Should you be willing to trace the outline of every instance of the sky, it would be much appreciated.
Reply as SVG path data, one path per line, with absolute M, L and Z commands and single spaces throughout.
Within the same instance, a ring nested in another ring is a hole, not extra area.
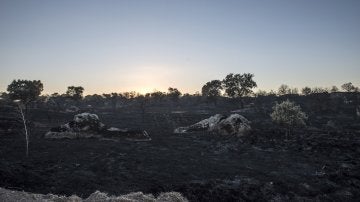
M 44 93 L 64 93 L 67 87 L 72 85 L 85 87 L 85 94 L 133 91 L 144 93 L 156 90 L 166 91 L 168 87 L 176 87 L 182 92 L 195 93 L 207 82 L 216 79 L 222 80 L 228 73 L 253 73 L 259 89 L 265 90 L 276 89 L 282 84 L 300 88 L 305 86 L 316 87 L 340 86 L 344 83 L 351 82 L 356 86 L 360 86 L 360 1 L 356 0 L 233 0 L 75 0 L 52 1 L 48 0 L 0 0 L 0 91 L 6 91 L 7 86 L 14 79 L 41 80 L 44 85 Z

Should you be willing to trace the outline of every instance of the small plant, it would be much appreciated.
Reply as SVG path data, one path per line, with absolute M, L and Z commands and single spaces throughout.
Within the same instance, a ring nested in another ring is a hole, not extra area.
M 288 135 L 292 133 L 291 132 L 294 127 L 299 127 L 304 126 L 306 125 L 305 120 L 307 119 L 307 115 L 301 110 L 300 106 L 296 105 L 295 103 L 288 100 L 287 100 L 280 103 L 281 104 L 277 103 L 276 104 L 273 108 L 273 112 L 271 114 L 272 121 L 278 124 L 286 129 L 286 138 L 288 138 Z

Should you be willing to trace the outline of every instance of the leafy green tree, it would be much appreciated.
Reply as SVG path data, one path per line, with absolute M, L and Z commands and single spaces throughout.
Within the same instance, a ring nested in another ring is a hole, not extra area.
M 66 92 L 66 95 L 70 98 L 76 101 L 80 101 L 83 97 L 84 88 L 80 86 L 69 86 Z
M 250 95 L 253 91 L 252 90 L 252 88 L 258 87 L 256 83 L 253 79 L 254 75 L 249 73 L 239 74 L 237 74 L 229 73 L 222 82 L 225 90 L 226 95 L 233 98 L 237 98 Z
M 306 125 L 305 120 L 307 119 L 307 115 L 301 110 L 300 106 L 296 105 L 295 103 L 288 100 L 287 100 L 280 103 L 275 103 L 277 104 L 273 107 L 273 111 L 270 116 L 271 116 L 272 121 L 278 124 L 286 129 L 286 136 L 287 138 L 289 134 L 291 134 L 292 129 L 295 127 L 305 126 Z
M 92 94 L 94 95 L 88 95 L 84 97 L 84 102 L 88 105 L 95 107 L 100 107 L 104 105 L 104 97 L 100 95 L 96 94 Z

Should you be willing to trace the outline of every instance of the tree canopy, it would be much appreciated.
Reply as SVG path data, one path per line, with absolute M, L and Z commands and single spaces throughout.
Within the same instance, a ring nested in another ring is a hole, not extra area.
M 340 87 L 347 92 L 358 92 L 359 90 L 359 88 L 354 86 L 351 82 L 349 82 L 344 84 Z
M 26 104 L 37 99 L 43 90 L 43 85 L 41 81 L 39 80 L 32 80 L 34 81 L 28 80 L 22 80 L 18 79 L 20 80 L 13 80 L 11 84 L 8 85 L 7 90 L 10 98 L 14 100 L 22 100 L 20 101 Z
M 247 96 L 251 94 L 253 92 L 252 88 L 258 87 L 256 83 L 253 79 L 254 75 L 249 73 L 239 74 L 237 74 L 229 73 L 222 82 L 225 90 L 226 95 L 233 98 Z
M 206 83 L 202 88 L 202 95 L 208 97 L 217 97 L 221 95 L 221 90 L 223 89 L 222 84 L 220 80 L 213 80 L 211 81 Z
M 175 88 L 169 87 L 168 90 L 168 95 L 172 100 L 177 101 L 182 94 L 177 88 Z
M 84 88 L 80 86 L 69 86 L 66 92 L 66 95 L 71 98 L 77 101 L 77 100 L 81 100 L 83 98 L 83 94 Z

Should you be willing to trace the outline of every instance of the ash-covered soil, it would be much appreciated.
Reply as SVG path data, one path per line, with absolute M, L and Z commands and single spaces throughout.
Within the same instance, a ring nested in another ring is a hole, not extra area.
M 357 201 L 360 197 L 360 135 L 358 130 L 329 131 L 308 129 L 295 130 L 293 135 L 286 140 L 281 131 L 264 125 L 268 118 L 245 115 L 252 123 L 253 130 L 248 136 L 239 138 L 220 136 L 203 132 L 184 134 L 172 134 L 175 127 L 190 125 L 216 113 L 214 112 L 203 113 L 195 112 L 176 113 L 156 112 L 147 112 L 143 118 L 140 113 L 101 111 L 96 112 L 105 124 L 121 128 L 145 129 L 153 140 L 146 142 L 101 140 L 96 139 L 54 140 L 44 139 L 43 135 L 52 127 L 65 123 L 73 117 L 72 113 L 46 112 L 33 110 L 33 126 L 30 137 L 29 157 L 25 158 L 25 137 L 19 130 L 12 133 L 0 134 L 0 187 L 16 190 L 45 194 L 50 193 L 70 196 L 74 194 L 84 199 L 97 190 L 113 195 L 117 195 L 140 191 L 157 195 L 162 192 L 175 191 L 180 192 L 191 201 L 249 201 L 258 200 L 301 201 L 305 199 L 327 201 Z

